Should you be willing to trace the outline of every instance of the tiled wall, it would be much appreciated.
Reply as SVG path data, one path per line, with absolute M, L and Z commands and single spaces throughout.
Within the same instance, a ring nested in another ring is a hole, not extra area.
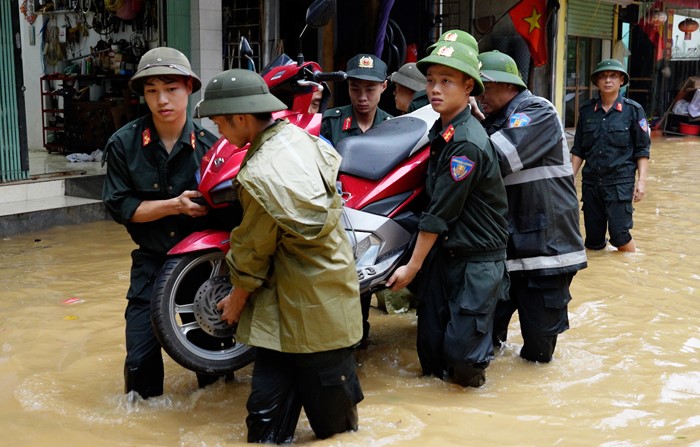
M 190 105 L 193 108 L 201 98 L 205 86 L 213 77 L 223 69 L 222 48 L 222 15 L 221 0 L 191 0 L 191 31 L 192 35 L 191 60 L 194 72 L 199 74 L 202 81 L 202 90 L 191 97 Z M 210 120 L 204 118 L 201 123 L 216 133 L 216 128 Z

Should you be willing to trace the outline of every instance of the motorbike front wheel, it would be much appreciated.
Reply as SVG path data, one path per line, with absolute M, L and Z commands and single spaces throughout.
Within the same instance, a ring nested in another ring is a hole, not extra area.
M 156 335 L 167 354 L 183 367 L 199 373 L 213 375 L 223 375 L 244 367 L 254 360 L 254 348 L 236 341 L 235 328 L 222 321 L 215 305 L 230 292 L 231 288 L 228 278 L 228 271 L 223 252 L 215 252 L 195 253 L 169 258 L 161 270 L 157 279 L 151 303 L 151 316 Z

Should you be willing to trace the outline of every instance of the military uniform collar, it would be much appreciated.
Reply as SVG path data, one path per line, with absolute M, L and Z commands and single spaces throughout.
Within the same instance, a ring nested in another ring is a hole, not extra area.
M 624 98 L 619 94 L 609 111 L 613 110 L 618 112 L 622 112 L 624 108 Z M 594 112 L 597 112 L 599 110 L 603 110 L 602 99 L 600 96 L 596 100 L 594 106 Z
M 178 141 L 181 144 L 176 144 L 173 148 L 172 154 L 173 153 L 178 150 L 180 146 L 191 147 L 193 151 L 196 147 L 197 138 L 194 123 L 189 117 L 185 123 Z M 153 122 L 152 116 L 149 116 L 144 122 L 141 137 L 142 147 L 147 148 L 152 144 L 160 142 L 160 138 Z
M 461 125 L 472 119 L 476 119 L 472 116 L 471 107 L 469 105 L 457 115 L 442 129 L 441 119 L 436 120 L 435 125 L 431 128 L 429 137 L 431 140 L 439 136 L 442 137 L 448 144 L 451 140 L 458 141 L 466 141 L 467 137 L 466 127 Z

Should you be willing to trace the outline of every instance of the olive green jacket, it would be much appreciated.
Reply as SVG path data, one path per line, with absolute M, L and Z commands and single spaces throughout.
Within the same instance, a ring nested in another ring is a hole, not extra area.
M 334 186 L 341 158 L 327 143 L 284 121 L 279 121 L 261 133 L 252 143 L 237 177 L 243 213 L 242 223 L 231 232 L 231 248 L 227 256 L 232 284 L 252 292 L 239 321 L 236 337 L 244 343 L 288 353 L 310 353 L 350 347 L 360 340 L 362 333 L 362 320 L 359 296 L 359 286 L 351 247 L 342 223 L 342 201 Z

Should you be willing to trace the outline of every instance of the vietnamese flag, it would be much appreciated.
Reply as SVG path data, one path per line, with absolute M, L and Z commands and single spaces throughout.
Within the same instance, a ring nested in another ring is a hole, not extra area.
M 521 0 L 508 11 L 517 32 L 526 40 L 535 66 L 540 66 L 546 64 L 547 60 L 546 26 L 548 15 L 546 10 L 547 0 Z

